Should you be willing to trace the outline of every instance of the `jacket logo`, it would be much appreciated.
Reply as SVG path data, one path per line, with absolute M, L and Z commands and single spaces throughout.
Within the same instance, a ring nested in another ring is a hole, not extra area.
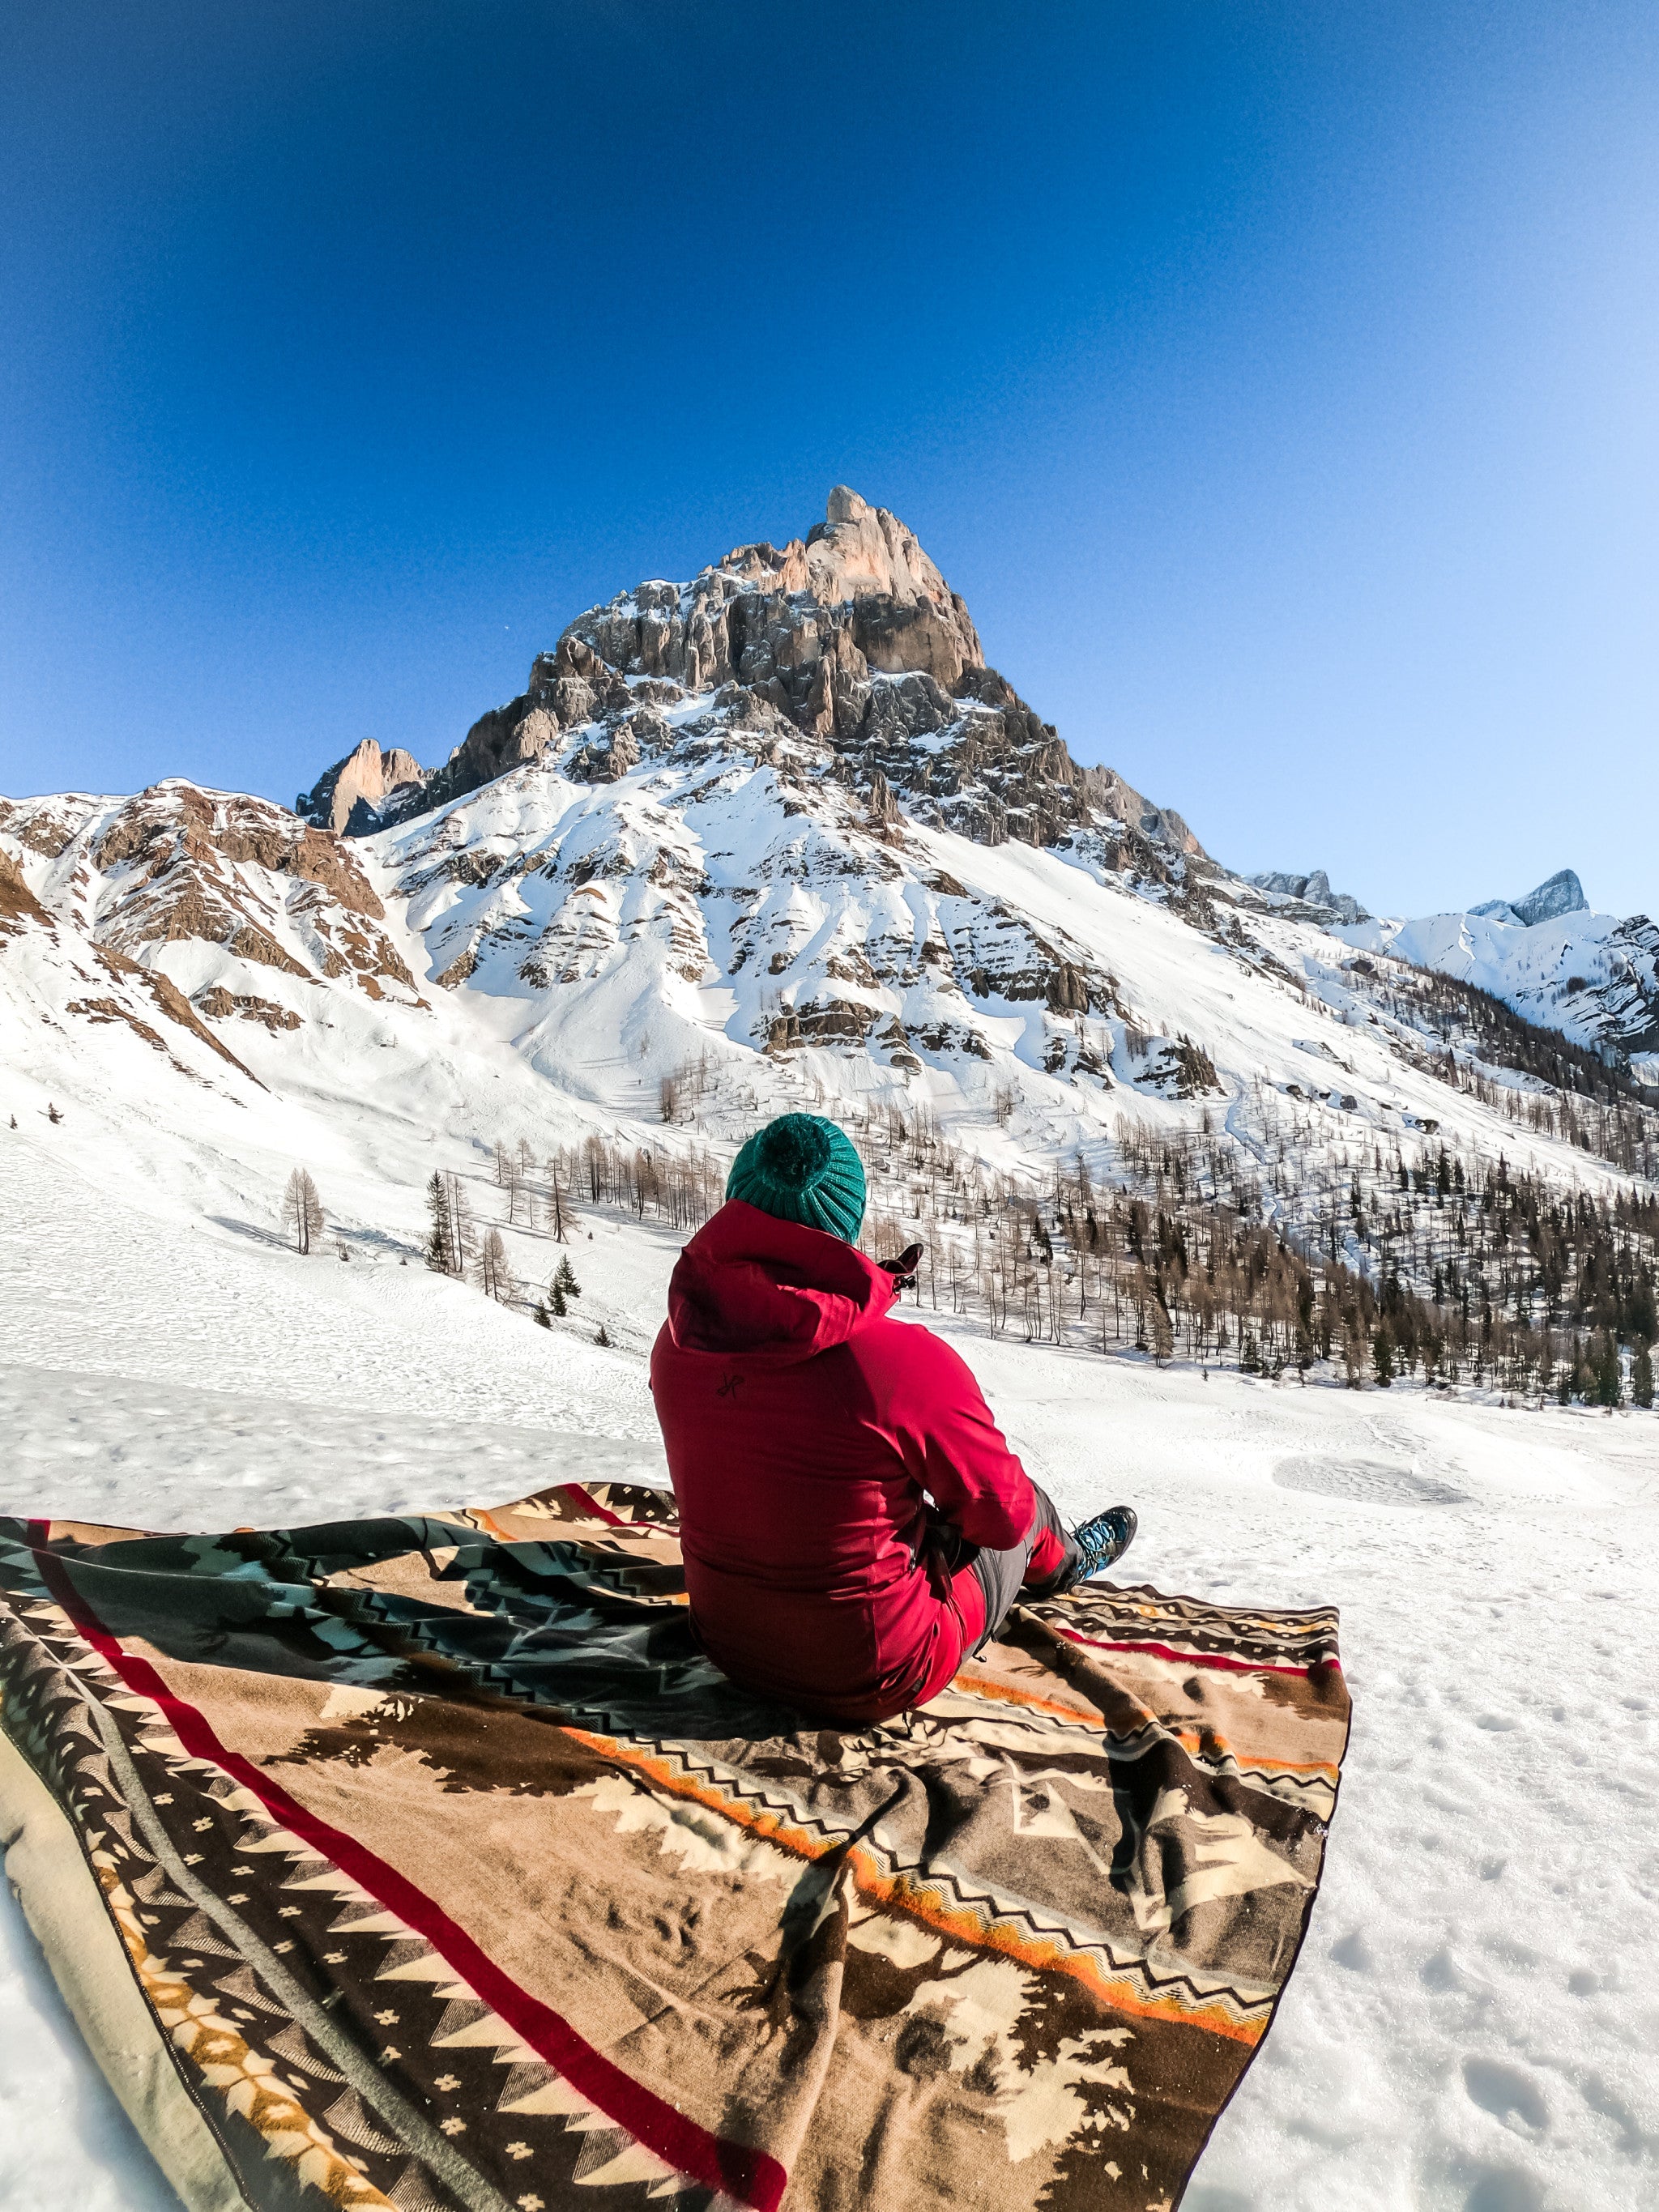
M 723 1399 L 733 1397 L 744 1379 L 742 1374 L 734 1372 L 726 1376 L 717 1389 L 717 1395 Z

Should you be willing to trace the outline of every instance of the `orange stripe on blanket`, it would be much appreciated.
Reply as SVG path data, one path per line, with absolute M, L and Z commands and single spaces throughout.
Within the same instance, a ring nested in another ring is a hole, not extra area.
M 483 1508 L 469 1508 L 466 1516 L 480 1530 L 503 1542 L 511 1543 L 518 1540 L 502 1526 L 491 1511 Z
M 1225 1738 L 1214 1734 L 1206 1737 L 1176 1729 L 1176 1739 L 1193 1756 L 1206 1759 L 1218 1756 L 1231 1759 L 1238 1768 L 1255 1773 L 1318 1776 L 1328 1779 L 1334 1787 L 1340 1771 L 1330 1761 L 1298 1762 L 1257 1757 L 1237 1751 Z
M 953 1678 L 951 1686 L 968 1694 L 1048 1713 L 1101 1734 L 1110 1733 L 1105 1717 L 1057 1699 L 1045 1698 L 964 1668 Z M 1169 1733 L 1191 1754 L 1206 1757 L 1218 1755 L 1231 1757 L 1238 1766 L 1254 1771 L 1322 1775 L 1335 1784 L 1340 1769 L 1331 1761 L 1295 1762 L 1254 1756 L 1236 1750 L 1228 1739 L 1212 1730 L 1206 1736 L 1188 1729 L 1170 1727 Z M 1167 1725 L 1149 1714 L 1149 1726 Z
M 1218 2001 L 1186 2005 L 1178 1999 L 1150 1999 L 1138 1995 L 1127 1978 L 1109 1974 L 1091 1957 L 1056 1939 L 1031 1936 L 1001 1918 L 988 1923 L 975 1912 L 946 1904 L 939 1890 L 907 1874 L 888 1875 L 861 1847 L 852 1845 L 846 1854 L 858 1888 L 959 1942 L 1007 1955 L 1031 1968 L 1060 1972 L 1081 1982 L 1112 2008 L 1138 2017 L 1194 2027 L 1254 2046 L 1266 2033 L 1267 2021 L 1240 2021 Z M 562 1731 L 604 1758 L 636 1771 L 672 1796 L 697 1803 L 765 1841 L 813 1863 L 844 1848 L 841 1841 L 812 1835 L 776 1814 L 732 1797 L 709 1783 L 678 1773 L 661 1758 L 631 1749 L 617 1740 L 568 1726 Z
M 1139 2017 L 1202 2027 L 1229 2039 L 1255 2045 L 1266 2033 L 1267 2021 L 1241 2021 L 1218 2001 L 1187 2005 L 1177 1999 L 1150 1999 L 1139 1996 L 1127 1978 L 1109 1974 L 1090 1954 L 1065 1947 L 1059 1939 L 1040 1938 L 1024 1933 L 1004 1919 L 985 1923 L 977 1915 L 943 1903 L 938 1890 L 904 1874 L 884 1875 L 856 1845 L 848 1857 L 866 1872 L 859 1887 L 902 1909 L 945 1935 L 1012 1956 L 1025 1966 L 1060 1972 L 1081 1982 L 1113 2008 Z
M 1040 1695 L 963 1668 L 952 1679 L 951 1686 L 991 1700 L 1043 1711 L 1104 1734 L 1107 1725 L 1103 1717 L 1064 1701 Z

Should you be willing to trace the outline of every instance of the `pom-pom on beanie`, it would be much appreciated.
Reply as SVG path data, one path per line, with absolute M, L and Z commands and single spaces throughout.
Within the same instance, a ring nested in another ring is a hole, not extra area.
M 746 1142 L 736 1158 L 727 1182 L 726 1194 L 772 1216 L 827 1231 L 851 1243 L 859 1233 L 866 1206 L 866 1177 L 858 1153 L 841 1128 L 824 1117 L 791 1113 L 772 1121 Z

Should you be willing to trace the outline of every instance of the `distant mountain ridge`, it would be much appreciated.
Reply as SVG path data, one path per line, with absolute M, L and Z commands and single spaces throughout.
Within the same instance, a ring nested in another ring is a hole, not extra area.
M 684 584 L 647 580 L 574 617 L 550 651 L 536 656 L 524 693 L 480 717 L 445 764 L 426 771 L 404 750 L 367 740 L 296 802 L 302 817 L 359 838 L 414 820 L 533 763 L 556 758 L 574 781 L 613 784 L 672 747 L 668 729 L 738 732 L 757 760 L 803 751 L 809 775 L 827 769 L 878 829 L 904 817 L 954 830 L 980 844 L 1094 845 L 1106 866 L 1203 897 L 1206 885 L 1260 892 L 1273 912 L 1327 927 L 1370 931 L 1355 943 L 1484 987 L 1522 1014 L 1583 1044 L 1640 1057 L 1659 1048 L 1659 995 L 1644 917 L 1595 926 L 1583 959 L 1559 948 L 1556 975 L 1542 976 L 1539 949 L 1429 922 L 1380 922 L 1352 894 L 1334 890 L 1326 871 L 1262 872 L 1241 880 L 1212 860 L 1178 812 L 1148 801 L 1109 769 L 1080 767 L 1060 738 L 985 661 L 970 612 L 904 523 L 842 485 L 830 493 L 824 520 L 781 548 L 766 542 L 738 547 Z M 1522 929 L 1589 910 L 1578 876 L 1567 868 L 1516 901 L 1490 900 L 1471 916 Z M 475 951 L 466 946 L 438 971 L 453 978 Z M 708 702 L 702 715 L 684 714 L 692 698 Z
M 1386 918 L 1335 927 L 1335 933 L 1363 951 L 1379 952 L 1477 986 L 1511 1007 L 1524 1018 L 1632 1066 L 1649 1085 L 1659 1083 L 1659 927 L 1644 915 L 1621 918 L 1592 912 L 1572 872 L 1565 870 L 1522 902 L 1492 902 L 1477 909 L 1413 920 Z
M 1476 916 L 1503 921 L 1528 927 L 1570 914 L 1590 910 L 1577 874 L 1570 868 L 1557 872 L 1523 896 L 1511 902 L 1491 900 L 1469 909 Z
M 1468 909 L 1417 919 L 1374 916 L 1349 895 L 1332 893 L 1328 874 L 1258 873 L 1247 879 L 1282 912 L 1319 922 L 1364 952 L 1379 952 L 1483 989 L 1530 1022 L 1632 1066 L 1639 1080 L 1659 1086 L 1659 931 L 1647 916 L 1617 917 L 1593 913 L 1577 873 L 1562 868 L 1521 898 L 1489 900 Z
M 1278 872 L 1254 874 L 1246 879 L 1255 888 L 1295 902 L 1306 910 L 1308 918 L 1322 921 L 1354 921 L 1371 919 L 1366 910 L 1352 894 L 1333 892 L 1328 873 L 1321 868 L 1306 874 Z

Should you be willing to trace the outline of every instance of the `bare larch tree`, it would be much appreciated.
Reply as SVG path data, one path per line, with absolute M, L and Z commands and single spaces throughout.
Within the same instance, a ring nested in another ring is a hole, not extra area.
M 504 1243 L 497 1228 L 490 1227 L 484 1235 L 480 1250 L 477 1276 L 479 1285 L 487 1296 L 506 1304 L 513 1297 L 514 1285 L 509 1268 Z
M 291 1174 L 285 1189 L 283 1206 L 283 1224 L 294 1239 L 295 1251 L 303 1256 L 310 1254 L 314 1240 L 321 1237 L 326 1225 L 324 1210 L 315 1183 L 307 1170 L 296 1167 Z

